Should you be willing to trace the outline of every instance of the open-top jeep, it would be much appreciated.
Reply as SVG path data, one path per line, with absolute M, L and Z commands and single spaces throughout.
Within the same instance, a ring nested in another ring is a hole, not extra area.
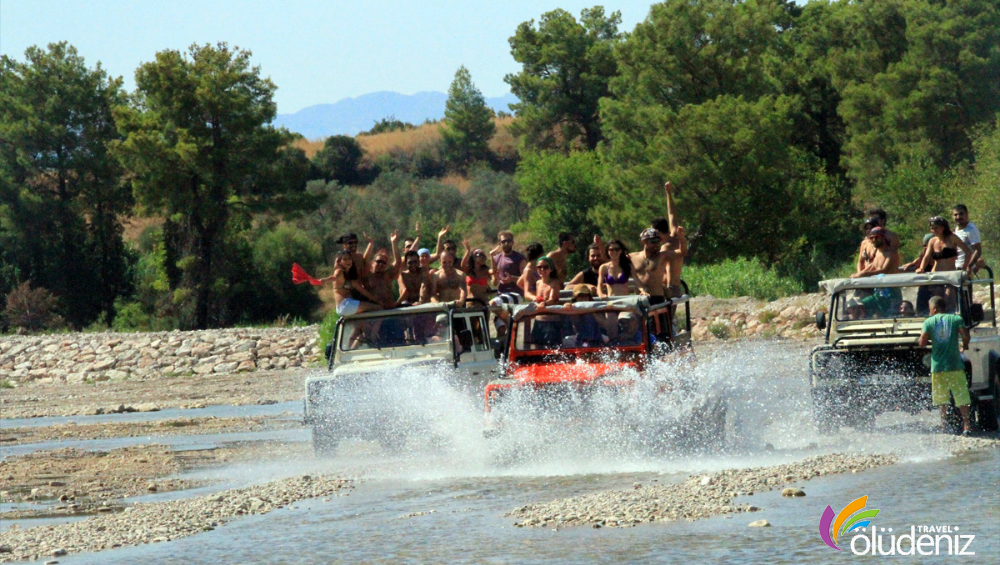
M 988 279 L 971 279 L 962 271 L 933 272 L 924 274 L 900 274 L 822 281 L 819 286 L 831 295 L 828 321 L 824 312 L 817 314 L 817 327 L 826 330 L 826 343 L 812 350 L 810 368 L 814 413 L 817 426 L 822 433 L 835 432 L 841 424 L 870 430 L 877 415 L 887 410 L 904 410 L 914 413 L 931 408 L 930 379 L 930 348 L 917 345 L 924 322 L 929 316 L 929 302 L 932 295 L 945 298 L 949 312 L 961 315 L 970 332 L 970 347 L 963 355 L 973 409 L 979 428 L 996 431 L 1000 384 L 1000 337 L 997 329 L 992 271 L 987 269 Z M 989 285 L 990 311 L 974 301 L 973 292 L 980 285 Z
M 646 296 L 630 296 L 544 307 L 532 304 L 509 307 L 511 329 L 507 332 L 500 378 L 491 381 L 485 388 L 486 437 L 500 436 L 510 420 L 527 417 L 526 410 L 544 418 L 566 420 L 586 414 L 598 404 L 605 410 L 610 401 L 615 414 L 601 413 L 600 426 L 625 425 L 633 431 L 648 434 L 641 442 L 658 449 L 677 431 L 692 436 L 698 434 L 702 444 L 724 440 L 725 406 L 721 399 L 697 397 L 687 414 L 667 414 L 669 401 L 676 401 L 692 392 L 694 383 L 678 373 L 689 373 L 694 360 L 691 345 L 689 296 L 684 296 L 652 307 Z M 657 360 L 677 360 L 676 367 L 650 378 L 645 372 Z
M 305 423 L 312 426 L 314 449 L 320 453 L 334 453 L 341 439 L 377 440 L 388 449 L 398 449 L 420 423 L 408 420 L 400 401 L 414 398 L 411 390 L 402 391 L 403 399 L 391 397 L 396 391 L 394 386 L 405 378 L 424 380 L 427 375 L 444 376 L 449 386 L 465 391 L 470 399 L 475 399 L 497 369 L 497 363 L 488 333 L 486 309 L 477 308 L 457 308 L 454 303 L 434 303 L 346 316 L 338 320 L 333 341 L 328 349 L 330 373 L 312 374 L 305 381 Z

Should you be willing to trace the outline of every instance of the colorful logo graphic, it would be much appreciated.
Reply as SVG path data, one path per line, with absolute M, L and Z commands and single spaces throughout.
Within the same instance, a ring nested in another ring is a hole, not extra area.
M 833 549 L 842 550 L 837 544 L 838 538 L 855 529 L 866 527 L 870 525 L 872 519 L 880 513 L 879 509 L 864 510 L 868 497 L 865 495 L 855 500 L 849 504 L 837 515 L 829 505 L 823 512 L 819 525 L 819 532 L 824 542 Z

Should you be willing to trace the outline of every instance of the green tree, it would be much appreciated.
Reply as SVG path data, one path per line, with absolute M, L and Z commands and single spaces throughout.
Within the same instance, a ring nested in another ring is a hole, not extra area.
M 575 235 L 579 244 L 585 242 L 594 234 L 599 233 L 592 211 L 595 205 L 607 197 L 604 166 L 595 152 L 574 152 L 567 155 L 543 152 L 529 152 L 524 155 L 515 178 L 521 188 L 521 198 L 531 210 L 525 227 L 531 232 L 533 238 L 553 247 L 557 244 L 559 232 L 569 232 Z
M 59 296 L 68 321 L 77 328 L 89 324 L 103 312 L 108 322 L 115 318 L 114 299 L 128 288 L 126 257 L 119 217 L 131 208 L 130 192 L 121 181 L 121 170 L 116 160 L 108 154 L 108 144 L 119 137 L 112 118 L 112 107 L 122 103 L 121 79 L 110 79 L 99 63 L 91 70 L 73 47 L 64 42 L 26 49 L 24 63 L 2 56 L 0 72 L 0 246 L 5 288 L 0 288 L 2 294 L 16 284 L 29 279 Z
M 844 48 L 848 60 L 869 57 L 864 51 L 868 45 L 884 43 L 886 36 L 895 40 L 883 49 L 871 76 L 856 80 L 842 80 L 840 113 L 847 125 L 844 159 L 853 178 L 857 179 L 863 197 L 870 197 L 878 179 L 903 158 L 928 158 L 942 170 L 972 157 L 972 133 L 977 127 L 990 122 L 1000 107 L 1000 7 L 991 0 L 957 0 L 946 2 L 928 2 L 921 0 L 889 0 L 885 2 L 860 3 L 853 8 L 860 12 L 858 18 L 875 23 L 860 27 L 864 41 L 854 41 Z
M 489 141 L 496 131 L 492 110 L 488 107 L 482 94 L 472 82 L 470 72 L 462 65 L 456 73 L 455 78 L 449 88 L 449 94 L 445 110 L 445 126 L 441 129 L 447 161 L 462 171 L 471 164 L 477 161 L 487 160 L 490 156 Z
M 354 137 L 343 135 L 335 135 L 327 138 L 324 143 L 324 147 L 317 152 L 313 159 L 315 165 L 327 180 L 334 180 L 343 185 L 359 184 L 359 167 L 364 154 L 360 145 Z
M 194 325 L 200 329 L 221 321 L 221 317 L 212 318 L 213 296 L 225 290 L 228 281 L 224 275 L 225 245 L 230 221 L 265 208 L 295 201 L 302 188 L 274 182 L 276 164 L 288 158 L 282 153 L 293 135 L 269 125 L 275 115 L 274 84 L 250 64 L 250 52 L 222 44 L 194 46 L 185 54 L 175 50 L 160 51 L 153 62 L 145 63 L 136 71 L 137 89 L 133 106 L 115 112 L 116 123 L 126 139 L 116 146 L 123 165 L 128 169 L 138 202 L 149 212 L 163 214 L 180 231 L 184 248 L 169 252 L 177 255 L 176 267 L 183 272 L 181 295 L 194 295 Z
M 519 73 L 506 75 L 505 80 L 519 99 L 512 107 L 519 119 L 512 125 L 515 135 L 523 135 L 528 148 L 568 151 L 579 144 L 592 151 L 602 138 L 598 101 L 609 94 L 609 81 L 618 71 L 613 49 L 622 36 L 617 29 L 622 20 L 618 11 L 606 16 L 602 6 L 582 10 L 579 22 L 567 11 L 559 9 L 544 13 L 536 27 L 534 20 L 521 23 L 509 41 L 513 58 L 523 66 Z

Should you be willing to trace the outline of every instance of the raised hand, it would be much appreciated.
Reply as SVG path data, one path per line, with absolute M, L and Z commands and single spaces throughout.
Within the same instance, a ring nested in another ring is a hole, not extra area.
M 398 239 L 398 230 L 394 230 L 391 234 L 389 239 L 392 244 L 395 245 Z
M 450 232 L 450 226 L 447 226 L 441 230 L 438 234 L 438 238 L 442 238 Z
M 362 234 L 365 239 L 370 243 L 374 243 L 374 239 L 368 234 L 364 231 L 362 231 Z
M 673 188 L 672 182 L 671 181 L 667 181 L 664 186 L 665 192 L 668 194 L 672 194 Z
M 463 243 L 464 247 L 466 250 L 470 250 L 471 248 L 471 246 L 469 241 L 466 237 L 464 240 L 463 238 Z

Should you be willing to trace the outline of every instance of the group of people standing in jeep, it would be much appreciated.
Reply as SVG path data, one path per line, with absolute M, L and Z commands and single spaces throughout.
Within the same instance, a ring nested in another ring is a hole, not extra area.
M 957 204 L 951 209 L 956 228 L 953 232 L 947 219 L 939 215 L 929 218 L 929 232 L 923 237 L 923 250 L 913 261 L 903 264 L 899 255 L 900 241 L 898 235 L 886 228 L 887 213 L 881 209 L 870 210 L 864 225 L 865 238 L 860 246 L 854 278 L 902 272 L 928 272 L 962 270 L 969 272 L 970 276 L 984 266 L 982 258 L 982 242 L 979 230 L 970 220 L 968 208 L 963 204 Z
M 464 242 L 464 255 L 459 259 L 457 242 L 448 238 L 450 226 L 439 231 L 435 252 L 419 247 L 419 236 L 403 239 L 402 255 L 398 246 L 399 234 L 395 231 L 390 237 L 390 249 L 375 250 L 373 239 L 364 234 L 369 243 L 364 253 L 358 251 L 359 239 L 355 233 L 344 234 L 338 241 L 344 247 L 338 253 L 333 274 L 321 281 L 333 283 L 337 313 L 342 316 L 382 309 L 432 302 L 478 303 L 484 306 L 490 303 L 518 303 L 531 300 L 543 306 L 557 304 L 563 287 L 582 287 L 589 295 L 600 298 L 638 293 L 648 296 L 653 305 L 683 294 L 680 278 L 687 246 L 684 230 L 679 224 L 671 182 L 664 185 L 668 216 L 654 219 L 639 235 L 642 250 L 630 253 L 625 243 L 617 239 L 606 243 L 596 234 L 588 250 L 588 267 L 571 277 L 568 271 L 569 257 L 578 250 L 575 235 L 559 233 L 557 248 L 545 254 L 541 243 L 531 243 L 522 252 L 516 251 L 513 232 L 505 230 L 498 233 L 496 246 L 488 252 Z

